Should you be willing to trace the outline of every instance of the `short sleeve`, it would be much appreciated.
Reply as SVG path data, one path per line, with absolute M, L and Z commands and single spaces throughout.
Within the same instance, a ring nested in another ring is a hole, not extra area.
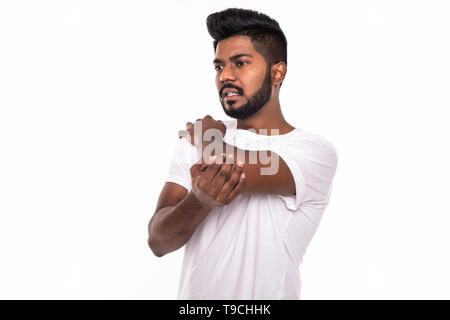
M 176 183 L 184 187 L 189 191 L 191 188 L 191 182 L 190 169 L 192 165 L 196 163 L 197 158 L 196 148 L 189 143 L 185 138 L 181 138 L 178 142 L 172 155 L 169 167 L 169 172 L 166 181 Z
M 287 208 L 293 211 L 298 210 L 301 204 L 305 202 L 320 205 L 327 204 L 333 180 L 337 165 L 337 153 L 334 147 L 330 143 L 320 136 L 309 136 L 301 134 L 293 134 L 288 138 L 281 138 L 271 146 L 271 150 L 278 154 L 288 166 L 295 181 L 296 195 L 278 195 L 284 202 Z

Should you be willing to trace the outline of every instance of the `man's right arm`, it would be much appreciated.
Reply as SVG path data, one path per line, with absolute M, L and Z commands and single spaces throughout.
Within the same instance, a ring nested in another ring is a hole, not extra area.
M 198 201 L 192 193 L 188 193 L 186 189 L 174 183 L 166 182 L 159 199 L 157 208 L 149 224 L 148 229 L 149 234 L 148 243 L 154 254 L 159 257 L 176 250 L 183 246 L 189 240 L 196 228 L 212 209 L 212 207 L 204 206 Z M 186 194 L 177 204 L 169 206 L 164 206 L 175 196 L 182 193 Z
M 184 188 L 175 183 L 167 182 L 161 192 L 155 212 L 149 223 L 148 228 L 149 235 L 148 240 L 148 244 L 155 255 L 159 257 L 178 249 L 188 242 L 197 227 L 215 206 L 228 204 L 243 188 L 245 181 L 245 174 L 243 174 L 241 165 L 213 163 L 209 165 L 203 164 L 197 164 L 191 167 L 192 187 L 190 193 Z

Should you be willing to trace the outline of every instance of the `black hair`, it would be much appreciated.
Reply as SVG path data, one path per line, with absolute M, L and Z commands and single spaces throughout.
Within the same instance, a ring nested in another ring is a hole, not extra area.
M 225 10 L 211 14 L 207 17 L 206 22 L 208 31 L 214 40 L 213 44 L 215 52 L 218 42 L 224 39 L 232 36 L 243 35 L 250 37 L 255 50 L 261 54 L 265 59 L 269 67 L 278 62 L 284 62 L 287 66 L 287 40 L 277 21 L 262 13 L 251 10 L 234 8 L 230 8 Z

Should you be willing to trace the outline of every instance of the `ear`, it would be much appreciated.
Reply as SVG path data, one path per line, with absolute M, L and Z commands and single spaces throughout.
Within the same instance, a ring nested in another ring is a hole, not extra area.
M 277 86 L 278 85 L 284 80 L 287 70 L 287 65 L 283 62 L 279 62 L 271 66 L 272 80 L 272 84 Z

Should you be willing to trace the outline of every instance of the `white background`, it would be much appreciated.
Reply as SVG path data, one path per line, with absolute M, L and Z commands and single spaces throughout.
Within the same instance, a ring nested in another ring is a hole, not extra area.
M 165 179 L 178 132 L 186 123 L 206 115 L 225 120 L 214 83 L 212 40 L 207 32 L 205 20 L 208 14 L 230 7 L 248 8 L 264 12 L 279 22 L 288 39 L 288 72 L 280 94 L 281 108 L 290 124 L 326 137 L 338 149 L 339 161 L 330 204 L 305 256 L 301 270 L 303 299 L 450 299 L 449 202 L 450 162 L 448 116 L 450 105 L 450 3 L 446 1 L 166 1 L 0 1 L 0 298 L 43 299 L 175 299 L 183 252 L 179 250 L 160 259 L 153 256 L 147 245 L 147 226 Z

